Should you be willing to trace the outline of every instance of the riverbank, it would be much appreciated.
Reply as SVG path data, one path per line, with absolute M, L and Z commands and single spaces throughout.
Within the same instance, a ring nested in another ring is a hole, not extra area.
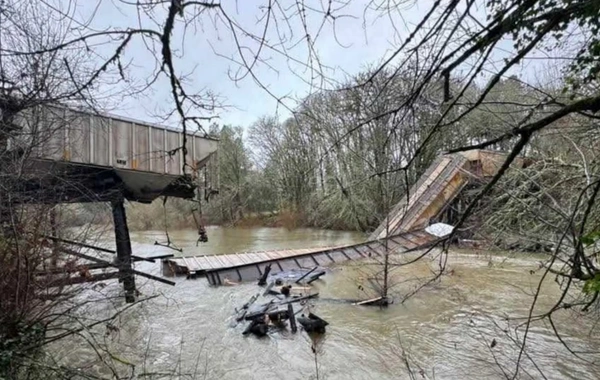
M 197 229 L 197 225 L 192 212 L 195 203 L 178 199 L 170 199 L 165 203 L 158 200 L 150 204 L 144 204 L 132 202 L 126 202 L 126 208 L 128 224 L 131 231 L 141 231 L 187 229 Z M 203 224 L 227 227 L 254 228 L 264 227 L 277 228 L 284 228 L 291 230 L 301 228 L 319 228 L 332 230 L 361 232 L 346 225 L 340 224 L 323 223 L 318 220 L 309 218 L 296 211 L 285 209 L 265 212 L 246 212 L 233 219 L 227 218 L 210 210 L 203 212 Z M 77 227 L 90 224 L 99 225 L 112 223 L 112 216 L 110 207 L 106 204 L 100 203 L 92 203 L 88 204 L 73 204 L 61 206 L 59 212 L 65 225 L 71 227 Z

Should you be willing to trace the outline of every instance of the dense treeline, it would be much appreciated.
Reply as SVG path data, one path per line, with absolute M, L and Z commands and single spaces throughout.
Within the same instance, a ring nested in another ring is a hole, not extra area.
M 293 220 L 295 225 L 342 229 L 369 230 L 379 224 L 391 206 L 401 198 L 436 156 L 456 146 L 472 144 L 514 127 L 514 122 L 523 118 L 540 99 L 539 95 L 515 77 L 503 80 L 490 94 L 486 103 L 459 123 L 447 126 L 440 132 L 430 135 L 431 127 L 444 111 L 442 84 L 436 83 L 422 91 L 416 103 L 407 111 L 395 112 L 412 93 L 409 70 L 405 77 L 383 71 L 377 74 L 366 72 L 344 84 L 336 91 L 320 92 L 307 97 L 292 116 L 282 121 L 272 116 L 262 117 L 245 130 L 239 127 L 226 126 L 213 129 L 221 141 L 219 157 L 220 195 L 207 208 L 207 218 L 209 222 L 236 223 L 249 219 L 268 224 Z M 501 143 L 495 149 L 505 148 Z

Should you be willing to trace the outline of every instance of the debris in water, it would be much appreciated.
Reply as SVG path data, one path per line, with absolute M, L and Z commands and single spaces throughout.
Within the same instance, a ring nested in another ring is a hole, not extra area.
M 223 281 L 223 284 L 227 286 L 230 286 L 239 285 L 239 282 L 235 282 L 226 277 Z
M 387 306 L 391 303 L 389 299 L 385 297 L 380 296 L 375 298 L 361 301 L 353 303 L 353 305 L 368 306 Z
M 435 223 L 425 228 L 425 231 L 432 235 L 439 237 L 444 237 L 451 234 L 454 229 L 454 227 L 450 225 L 443 223 Z
M 296 320 L 302 325 L 305 331 L 310 332 L 314 332 L 322 334 L 325 333 L 325 328 L 329 323 L 312 313 L 309 313 L 308 318 L 303 315 Z
M 263 273 L 258 283 L 259 286 L 263 286 L 267 284 L 267 279 L 269 274 L 271 270 L 271 264 L 268 264 L 265 268 Z
M 311 275 L 306 283 L 307 284 L 309 284 L 317 280 L 322 276 L 326 274 L 326 273 L 324 270 L 313 275 Z
M 290 302 L 290 304 L 288 304 L 288 316 L 290 321 L 290 325 L 292 333 L 296 333 L 297 331 L 297 327 L 295 315 L 293 308 L 293 306 Z
M 243 335 L 247 335 L 251 333 L 257 336 L 262 337 L 267 335 L 268 331 L 268 327 L 264 320 L 253 320 L 248 327 L 244 330 Z
M 260 294 L 255 294 L 257 295 L 252 296 L 249 301 L 242 306 L 240 310 L 236 310 L 237 315 L 236 317 L 236 321 L 241 321 L 246 315 L 250 306 L 256 301 L 259 295 Z
M 300 283 L 300 281 L 304 279 L 307 276 L 317 269 L 319 267 L 314 267 L 314 268 L 307 272 L 295 281 L 295 283 Z
M 286 297 L 288 297 L 290 294 L 291 289 L 291 285 L 285 285 L 287 286 L 282 286 L 280 292 Z
M 283 271 L 271 275 L 271 267 L 269 263 L 264 269 L 258 282 L 258 286 L 265 286 L 262 296 L 271 298 L 266 303 L 256 304 L 261 295 L 260 293 L 253 296 L 240 308 L 235 310 L 236 314 L 234 318 L 237 323 L 244 320 L 249 322 L 244 330 L 243 335 L 251 334 L 260 337 L 267 336 L 270 328 L 280 329 L 287 327 L 288 321 L 292 333 L 297 333 L 299 322 L 307 332 L 324 333 L 328 323 L 310 312 L 307 317 L 296 318 L 296 314 L 300 313 L 308 307 L 307 303 L 310 299 L 320 296 L 317 292 L 311 293 L 312 288 L 309 284 L 319 279 L 328 272 L 317 267 L 308 270 L 306 269 Z M 295 312 L 293 303 L 300 303 L 300 307 Z

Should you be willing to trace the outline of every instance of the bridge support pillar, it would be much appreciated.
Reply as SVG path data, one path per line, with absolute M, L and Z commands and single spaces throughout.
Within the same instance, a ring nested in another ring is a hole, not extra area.
M 132 272 L 132 253 L 130 237 L 127 222 L 123 197 L 119 198 L 111 202 L 115 234 L 117 256 L 117 260 L 119 267 L 119 282 L 123 283 L 125 294 L 126 303 L 131 303 L 135 302 L 135 293 L 136 289 L 134 276 Z

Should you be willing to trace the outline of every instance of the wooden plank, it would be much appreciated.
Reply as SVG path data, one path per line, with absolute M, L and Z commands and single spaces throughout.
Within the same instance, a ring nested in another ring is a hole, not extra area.
M 344 256 L 345 256 L 347 260 L 351 260 L 351 258 L 346 254 L 344 249 L 340 249 L 336 251 L 339 252 Z M 357 252 L 362 255 L 357 249 L 357 251 Z
M 213 256 L 214 260 L 218 263 L 219 268 L 228 268 L 229 266 L 227 261 L 225 261 L 225 256 L 227 255 L 219 254 Z
M 412 241 L 413 240 L 419 245 L 424 245 L 429 243 L 437 239 L 438 238 L 425 232 L 417 231 L 419 232 L 414 232 L 411 234 L 413 237 Z
M 153 260 L 158 260 L 168 258 L 172 258 L 175 256 L 172 254 L 161 254 L 163 255 L 159 255 L 147 257 L 143 260 L 145 261 Z M 135 259 L 137 257 L 134 255 L 131 257 Z M 153 262 L 155 261 L 151 261 Z
M 386 239 L 382 240 L 379 240 L 376 242 L 380 244 L 382 249 L 387 249 L 391 251 L 395 250 L 399 245 L 399 244 L 391 239 Z
M 194 271 L 193 266 L 191 266 L 188 262 L 185 257 L 180 258 L 183 260 L 184 266 L 188 271 Z
M 236 253 L 236 255 L 240 262 L 244 263 L 242 264 L 247 264 L 251 263 L 251 260 L 249 259 L 249 255 L 244 255 L 246 254 L 239 255 L 241 254 Z
M 222 268 L 228 268 L 233 266 L 233 262 L 232 264 L 228 259 L 228 255 L 215 255 L 215 259 L 217 259 L 221 264 Z
M 191 257 L 191 259 L 193 259 L 195 266 L 196 264 L 197 271 L 200 271 L 205 270 L 200 262 L 197 257 Z
M 224 255 L 220 255 L 219 258 L 229 267 L 233 267 L 241 265 L 241 263 L 235 256 L 235 255 L 226 254 Z
M 190 262 L 193 267 L 193 271 L 196 272 L 203 270 L 202 266 L 200 264 L 197 260 L 192 257 L 190 257 L 189 259 L 188 257 L 188 262 Z
M 236 263 L 236 266 L 241 266 L 247 264 L 246 260 L 243 257 L 243 256 L 235 254 L 228 255 L 230 260 Z
M 171 265 L 178 266 L 182 266 L 179 263 L 181 262 L 177 259 L 169 259 L 171 260 L 167 260 Z
M 304 253 L 308 253 L 308 251 L 306 250 L 288 250 L 281 252 L 282 256 L 285 257 L 292 257 L 300 255 Z
M 412 233 L 408 233 L 407 235 L 403 236 L 404 237 L 408 240 L 409 240 L 415 244 L 415 246 L 419 246 L 427 243 L 427 239 L 421 236 L 418 236 Z
M 218 255 L 219 259 L 222 261 L 226 268 L 227 267 L 232 267 L 239 266 L 240 263 L 236 261 L 232 260 L 231 255 L 226 254 L 224 255 Z
M 202 256 L 203 268 L 204 266 L 205 270 L 209 270 L 213 268 L 217 265 L 216 261 L 211 257 L 213 256 Z
M 418 243 L 413 240 L 413 236 L 411 233 L 407 232 L 397 237 L 404 240 L 410 243 L 411 245 L 412 243 L 414 247 L 418 246 Z
M 377 256 L 381 256 L 383 253 L 379 251 L 378 250 L 378 246 L 372 247 L 376 244 L 368 244 L 364 246 L 369 250 L 369 251 L 373 253 Z M 378 240 L 376 243 L 380 244 L 380 242 Z
M 282 258 L 286 256 L 283 256 L 276 251 L 267 251 L 269 252 L 265 252 L 265 254 L 269 259 L 270 260 L 277 260 Z
M 386 251 L 386 250 L 390 252 L 388 253 L 393 253 L 393 249 L 391 245 L 386 246 L 385 241 L 386 240 L 382 241 L 377 241 L 376 244 L 370 245 L 369 246 L 370 248 L 376 252 L 379 256 L 385 255 Z
M 396 236 L 392 239 L 395 241 L 403 248 L 406 249 L 411 249 L 416 247 L 417 246 L 413 243 L 405 239 L 404 239 L 400 236 Z
M 352 305 L 366 305 L 371 304 L 375 302 L 380 301 L 384 298 L 382 297 L 377 297 L 375 298 L 366 300 L 358 302 L 353 303 Z
M 237 258 L 242 264 L 243 265 L 252 264 L 253 262 L 251 253 L 246 253 L 244 254 L 240 253 L 236 253 Z
M 269 255 L 265 252 L 260 252 L 256 255 L 260 257 L 260 262 L 269 261 L 271 259 Z
M 377 241 L 376 244 L 370 244 L 366 245 L 366 246 L 370 252 L 371 252 L 376 256 L 381 256 L 385 255 L 385 246 L 381 245 L 381 241 Z
M 201 263 L 204 270 L 210 270 L 214 268 L 216 263 L 214 261 L 211 256 L 201 256 L 200 255 L 199 260 Z
M 217 256 L 219 255 L 211 255 L 209 259 L 214 270 L 215 269 L 219 269 L 223 267 L 223 265 L 220 259 Z
M 250 263 L 255 263 L 261 261 L 260 257 L 257 254 L 253 253 L 249 253 L 247 254 L 249 259 Z

